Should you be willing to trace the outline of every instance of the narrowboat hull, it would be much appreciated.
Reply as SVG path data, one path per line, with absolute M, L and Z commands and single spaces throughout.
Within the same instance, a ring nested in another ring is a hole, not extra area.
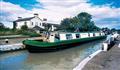
M 48 42 L 43 42 L 32 40 L 24 40 L 23 43 L 25 45 L 29 52 L 51 52 L 60 50 L 68 48 L 79 45 L 86 42 L 97 40 L 106 38 L 106 36 L 98 36 L 96 37 L 92 37 L 86 38 L 76 39 L 61 41 L 52 43 Z

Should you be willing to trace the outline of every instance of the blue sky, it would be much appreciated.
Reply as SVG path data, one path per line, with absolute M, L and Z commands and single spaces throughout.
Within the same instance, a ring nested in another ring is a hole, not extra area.
M 93 4 L 94 5 L 101 5 L 108 4 L 112 4 L 109 6 L 119 8 L 120 6 L 120 0 L 90 0 L 89 2 Z
M 1 6 L 0 11 L 1 9 L 0 16 L 0 21 L 4 23 L 6 26 L 11 27 L 12 27 L 12 21 L 16 20 L 18 16 L 19 17 L 20 16 L 24 18 L 25 17 L 29 17 L 33 16 L 34 13 L 38 13 L 40 18 L 47 18 L 49 22 L 57 24 L 59 24 L 62 19 L 72 17 L 76 15 L 81 12 L 87 12 L 93 15 L 93 21 L 95 21 L 96 25 L 102 28 L 102 27 L 115 28 L 120 29 L 120 0 L 1 0 L 0 4 Z
M 35 4 L 40 4 L 35 0 L 2 0 L 6 2 L 11 2 L 11 3 L 19 5 L 24 8 L 28 10 L 32 9 L 33 8 Z

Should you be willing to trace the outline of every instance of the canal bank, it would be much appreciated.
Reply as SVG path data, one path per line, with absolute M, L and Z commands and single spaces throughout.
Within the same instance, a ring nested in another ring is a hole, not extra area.
M 101 53 L 97 55 L 86 64 L 82 70 L 120 70 L 120 66 L 119 68 L 120 64 L 120 47 L 119 49 L 120 42 L 120 38 L 118 38 L 115 45 L 112 47 L 112 49 L 106 52 L 101 52 Z
M 0 53 L 3 52 L 7 52 L 20 50 L 25 49 L 25 47 L 22 43 L 23 41 L 27 39 L 32 39 L 30 40 L 34 39 L 38 40 L 36 39 L 41 39 L 43 37 L 27 37 L 29 38 L 25 37 L 27 38 L 16 38 L 6 39 L 8 40 L 4 39 L 0 39 Z
M 8 43 L 5 42 L 6 39 L 0 39 L 0 45 L 7 45 L 12 44 L 23 43 L 21 42 L 27 39 L 41 39 L 41 37 L 27 37 L 25 38 L 14 38 L 8 39 Z

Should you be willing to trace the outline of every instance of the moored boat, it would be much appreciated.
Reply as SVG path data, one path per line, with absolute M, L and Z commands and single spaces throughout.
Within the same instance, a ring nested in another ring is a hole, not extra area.
M 57 33 L 50 33 L 49 38 L 48 36 L 46 41 L 29 40 L 24 40 L 23 43 L 25 45 L 29 52 L 47 52 L 56 51 L 67 48 L 72 47 L 76 45 L 79 45 L 83 43 L 95 40 L 106 38 L 106 35 L 102 32 L 92 32 L 78 33 L 66 33 L 61 32 Z

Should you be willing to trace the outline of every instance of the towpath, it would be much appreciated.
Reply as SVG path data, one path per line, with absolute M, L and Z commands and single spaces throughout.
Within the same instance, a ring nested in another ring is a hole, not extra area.
M 42 39 L 42 37 L 31 37 L 27 38 L 18 38 L 8 39 L 8 43 L 5 43 L 5 39 L 0 39 L 0 45 L 11 44 L 22 43 L 23 40 L 30 39 Z
M 106 52 L 102 52 L 97 55 L 92 59 L 88 62 L 82 70 L 120 70 L 120 37 L 119 37 L 117 42 L 114 46 L 114 48 L 113 46 L 111 50 L 110 48 L 110 50 Z

